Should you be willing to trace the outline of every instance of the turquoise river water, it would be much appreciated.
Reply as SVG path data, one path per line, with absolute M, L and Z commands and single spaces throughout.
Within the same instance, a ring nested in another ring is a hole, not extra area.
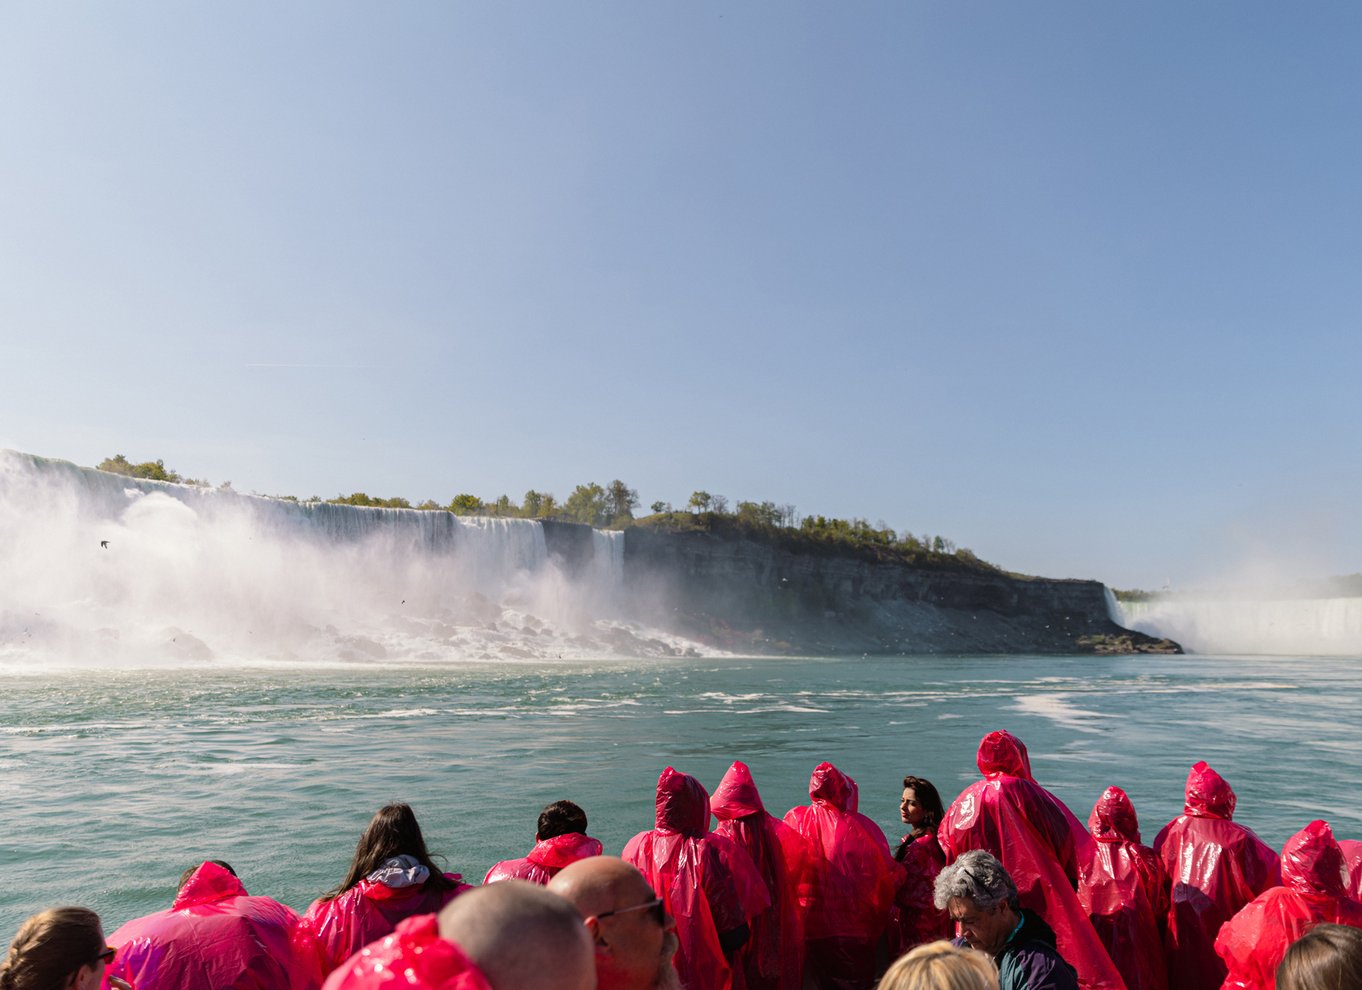
M 542 804 L 566 796 L 581 803 L 609 853 L 651 823 L 655 777 L 668 763 L 696 775 L 711 789 L 734 757 L 751 764 L 769 809 L 777 815 L 805 799 L 809 770 L 829 758 L 859 780 L 862 809 L 896 837 L 899 780 L 907 771 L 935 780 L 948 800 L 978 775 L 972 762 L 979 737 L 1005 727 L 1028 743 L 1037 778 L 1084 817 L 1105 785 L 1121 784 L 1137 804 L 1147 842 L 1179 809 L 1187 767 L 1204 757 L 1229 779 L 1239 794 L 1238 816 L 1275 846 L 1313 817 L 1329 819 L 1341 837 L 1362 837 L 1362 733 L 1355 706 L 1362 680 L 1358 658 L 1198 657 L 1102 658 L 1006 657 L 630 660 L 438 665 L 371 664 L 213 667 L 160 670 L 76 670 L 0 676 L 5 698 L 0 735 L 0 930 L 7 939 L 24 915 L 57 903 L 82 903 L 99 910 L 109 930 L 131 917 L 168 906 L 181 869 L 204 858 L 226 858 L 254 893 L 269 894 L 299 909 L 343 877 L 359 831 L 382 802 L 406 799 L 416 808 L 431 847 L 475 883 L 494 860 L 525 854 Z

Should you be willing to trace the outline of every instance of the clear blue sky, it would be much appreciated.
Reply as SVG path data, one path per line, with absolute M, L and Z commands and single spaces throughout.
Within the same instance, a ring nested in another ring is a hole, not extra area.
M 6 4 L 0 20 L 0 445 L 89 464 L 117 452 L 263 493 L 494 497 L 623 477 L 644 499 L 682 503 L 695 488 L 943 535 L 1010 569 L 1144 587 L 1208 580 L 1270 562 L 1290 573 L 1362 571 L 1362 6 L 1345 3 L 554 3 Z

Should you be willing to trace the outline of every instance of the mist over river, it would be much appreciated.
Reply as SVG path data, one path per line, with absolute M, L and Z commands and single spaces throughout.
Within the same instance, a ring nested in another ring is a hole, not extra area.
M 342 878 L 360 831 L 376 808 L 390 799 L 413 803 L 433 849 L 474 883 L 496 859 L 523 855 L 531 844 L 537 812 L 548 801 L 568 796 L 582 804 L 609 853 L 651 823 L 655 777 L 669 763 L 713 787 L 734 757 L 751 764 L 769 810 L 778 815 L 805 799 L 809 771 L 828 758 L 858 779 L 862 809 L 896 838 L 899 779 L 908 771 L 935 780 L 948 801 L 976 776 L 974 750 L 985 731 L 1006 727 L 1028 743 L 1036 776 L 1085 818 L 1101 789 L 1115 782 L 1130 791 L 1147 841 L 1179 810 L 1186 770 L 1206 758 L 1231 781 L 1239 796 L 1237 817 L 1275 846 L 1313 817 L 1328 818 L 1340 837 L 1362 837 L 1362 729 L 1355 713 L 1362 672 L 1358 657 L 952 657 L 786 659 L 630 659 L 464 663 L 253 664 L 152 669 L 76 669 L 4 673 L 0 752 L 0 928 L 6 938 L 31 911 L 60 903 L 84 903 L 100 911 L 109 930 L 131 917 L 168 906 L 180 871 L 202 858 L 224 858 L 236 867 L 251 893 L 269 894 L 299 909 Z

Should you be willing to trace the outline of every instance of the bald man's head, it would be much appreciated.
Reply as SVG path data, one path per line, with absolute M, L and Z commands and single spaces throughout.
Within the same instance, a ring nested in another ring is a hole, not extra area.
M 592 942 L 577 910 L 561 897 L 526 881 L 510 880 L 471 890 L 458 896 L 438 914 L 440 936 L 456 943 L 482 971 L 494 990 L 593 990 L 596 984 Z
M 572 903 L 578 909 L 595 944 L 598 990 L 673 990 L 680 985 L 672 961 L 678 946 L 673 920 L 664 913 L 654 890 L 640 871 L 617 857 L 593 856 L 570 864 L 552 878 L 547 888 Z

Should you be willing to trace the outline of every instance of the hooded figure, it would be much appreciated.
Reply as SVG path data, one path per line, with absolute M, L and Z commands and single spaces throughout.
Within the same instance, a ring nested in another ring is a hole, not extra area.
M 1258 894 L 1280 883 L 1277 855 L 1248 828 L 1232 821 L 1236 798 L 1229 784 L 1202 760 L 1190 769 L 1186 785 L 1184 813 L 1165 826 L 1152 844 L 1171 880 L 1171 901 L 1167 924 L 1166 945 L 1171 990 L 1201 990 L 1220 986 L 1227 974 L 1226 966 L 1216 954 L 1213 944 L 1220 927 Z
M 659 777 L 656 794 L 656 828 L 634 836 L 626 845 L 621 857 L 641 871 L 663 901 L 665 909 L 675 920 L 679 945 L 674 962 L 682 983 L 689 990 L 729 990 L 733 983 L 729 959 L 749 937 L 748 923 L 770 904 L 760 877 L 749 857 L 729 839 L 708 832 L 711 813 L 708 794 L 696 778 L 667 767 Z
M 1089 830 L 1095 842 L 1082 871 L 1079 898 L 1129 990 L 1167 990 L 1167 977 L 1162 932 L 1168 909 L 1168 879 L 1154 850 L 1141 844 L 1136 811 L 1124 790 L 1113 786 L 1102 793 L 1089 817 Z
M 849 988 L 868 987 L 874 983 L 876 944 L 887 928 L 890 909 L 903 877 L 903 868 L 895 860 L 881 828 L 858 811 L 858 789 L 854 780 L 826 761 L 812 772 L 809 788 L 811 804 L 790 809 L 783 820 L 808 843 L 808 862 L 799 886 L 799 901 L 804 913 L 808 965 L 821 987 Z
M 949 807 L 937 835 L 949 863 L 972 849 L 983 849 L 998 858 L 1017 886 L 1020 906 L 1044 919 L 1055 932 L 1059 954 L 1077 971 L 1079 983 L 1086 990 L 1112 990 L 1125 984 L 1093 927 L 1076 893 L 1078 871 L 1071 815 L 1059 800 L 1032 779 L 1024 745 L 1007 731 L 995 731 L 982 738 L 976 761 L 983 778 L 965 789 Z
M 1349 896 L 1362 902 L 1362 840 L 1339 839 L 1338 842 L 1343 854 L 1345 863 L 1349 876 L 1347 888 Z
M 303 990 L 319 986 L 309 951 L 299 951 L 297 940 L 298 915 L 291 909 L 265 896 L 251 896 L 231 870 L 207 861 L 189 876 L 169 909 L 127 922 L 111 935 L 107 942 L 118 950 L 107 975 L 123 979 L 139 990 L 179 990 L 184 987 L 211 987 L 217 990 Z
M 751 921 L 751 937 L 736 956 L 734 964 L 742 968 L 747 990 L 801 990 L 805 947 L 796 886 L 807 856 L 804 840 L 791 828 L 766 812 L 748 766 L 735 760 L 712 797 L 711 809 L 718 822 L 714 832 L 733 841 L 750 856 L 770 897 L 770 905 Z
M 1228 990 L 1275 990 L 1276 971 L 1289 946 L 1317 923 L 1324 922 L 1362 928 L 1362 906 L 1347 894 L 1347 872 L 1343 854 L 1327 822 L 1315 820 L 1285 842 L 1280 861 L 1282 885 L 1264 891 L 1220 928 L 1214 947 L 1230 971 L 1222 987 Z
M 537 840 L 529 854 L 524 858 L 499 862 L 490 869 L 484 880 L 484 884 L 511 879 L 522 879 L 544 886 L 562 868 L 581 859 L 602 854 L 603 847 L 600 841 L 580 833 L 573 832 Z
M 400 922 L 391 934 L 365 947 L 332 973 L 324 985 L 325 990 L 492 990 L 483 973 L 455 944 L 440 937 L 436 915 L 426 913 Z

